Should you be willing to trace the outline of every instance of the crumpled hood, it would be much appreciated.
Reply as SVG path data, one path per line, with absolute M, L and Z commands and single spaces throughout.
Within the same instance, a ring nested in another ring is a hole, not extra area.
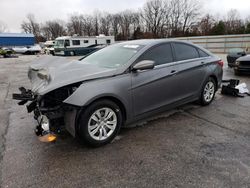
M 95 65 L 84 63 L 80 61 L 76 60 L 70 60 L 64 57 L 47 56 L 38 59 L 30 65 L 29 70 L 29 77 L 31 81 L 32 85 L 32 91 L 41 95 L 45 94 L 51 91 L 64 86 L 83 81 L 95 79 L 105 77 L 112 76 L 116 74 L 116 69 L 104 68 L 99 67 Z M 50 78 L 49 82 L 47 83 L 39 78 L 37 76 L 38 71 L 43 69 L 46 70 Z
M 236 61 L 250 61 L 250 55 L 245 55 L 247 56 L 243 56 L 237 59 Z

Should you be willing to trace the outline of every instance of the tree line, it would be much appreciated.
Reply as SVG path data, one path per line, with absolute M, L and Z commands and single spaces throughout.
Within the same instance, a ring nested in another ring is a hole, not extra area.
M 26 20 L 22 22 L 21 29 L 25 32 L 34 34 L 38 42 L 48 40 L 52 40 L 60 36 L 70 35 L 89 36 L 96 36 L 100 34 L 109 35 L 114 35 L 116 40 L 125 40 L 149 38 L 160 38 L 171 37 L 194 36 L 213 35 L 234 34 L 241 34 L 250 33 L 250 18 L 245 20 L 241 19 L 238 11 L 234 9 L 230 10 L 224 18 L 220 19 L 210 13 L 202 14 L 202 3 L 198 0 L 148 0 L 143 6 L 143 7 L 136 11 L 127 10 L 113 14 L 105 12 L 101 12 L 97 11 L 91 15 L 85 14 L 74 14 L 70 15 L 67 21 L 58 19 L 46 21 L 42 23 L 37 22 L 34 15 L 28 14 Z

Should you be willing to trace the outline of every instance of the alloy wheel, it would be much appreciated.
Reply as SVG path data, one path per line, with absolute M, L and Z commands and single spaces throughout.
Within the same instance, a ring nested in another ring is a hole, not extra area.
M 96 140 L 100 141 L 105 140 L 110 137 L 115 130 L 117 125 L 117 116 L 115 112 L 110 108 L 103 108 L 96 110 L 90 117 L 90 118 L 88 122 L 88 132 L 91 137 L 95 140 Z
M 209 81 L 205 86 L 203 94 L 204 99 L 208 104 L 211 100 L 212 101 L 213 98 L 215 93 L 215 86 L 213 82 L 211 81 Z

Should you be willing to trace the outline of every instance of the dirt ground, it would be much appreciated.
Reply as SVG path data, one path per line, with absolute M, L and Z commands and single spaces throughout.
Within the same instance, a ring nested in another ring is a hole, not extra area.
M 0 59 L 0 187 L 6 188 L 15 187 L 210 187 L 249 187 L 250 183 L 250 97 L 238 98 L 223 96 L 218 92 L 215 100 L 210 106 L 204 107 L 193 104 L 188 104 L 165 113 L 144 124 L 122 130 L 114 142 L 104 147 L 93 149 L 80 145 L 68 133 L 62 136 L 54 143 L 47 144 L 39 142 L 33 131 L 36 123 L 31 114 L 27 115 L 26 108 L 18 106 L 16 101 L 11 100 L 12 92 L 17 92 L 20 86 L 30 87 L 27 77 L 27 68 L 32 60 L 36 60 L 39 56 L 22 56 L 18 58 Z M 224 78 L 235 78 L 232 70 L 224 66 Z M 247 82 L 250 90 L 250 75 L 237 77 L 243 82 Z M 225 61 L 225 55 L 218 55 Z

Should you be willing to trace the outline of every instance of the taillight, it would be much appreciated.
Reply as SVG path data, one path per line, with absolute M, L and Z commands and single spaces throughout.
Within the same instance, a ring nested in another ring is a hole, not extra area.
M 223 67 L 224 63 L 221 59 L 220 61 L 216 62 L 220 65 L 219 66 Z

